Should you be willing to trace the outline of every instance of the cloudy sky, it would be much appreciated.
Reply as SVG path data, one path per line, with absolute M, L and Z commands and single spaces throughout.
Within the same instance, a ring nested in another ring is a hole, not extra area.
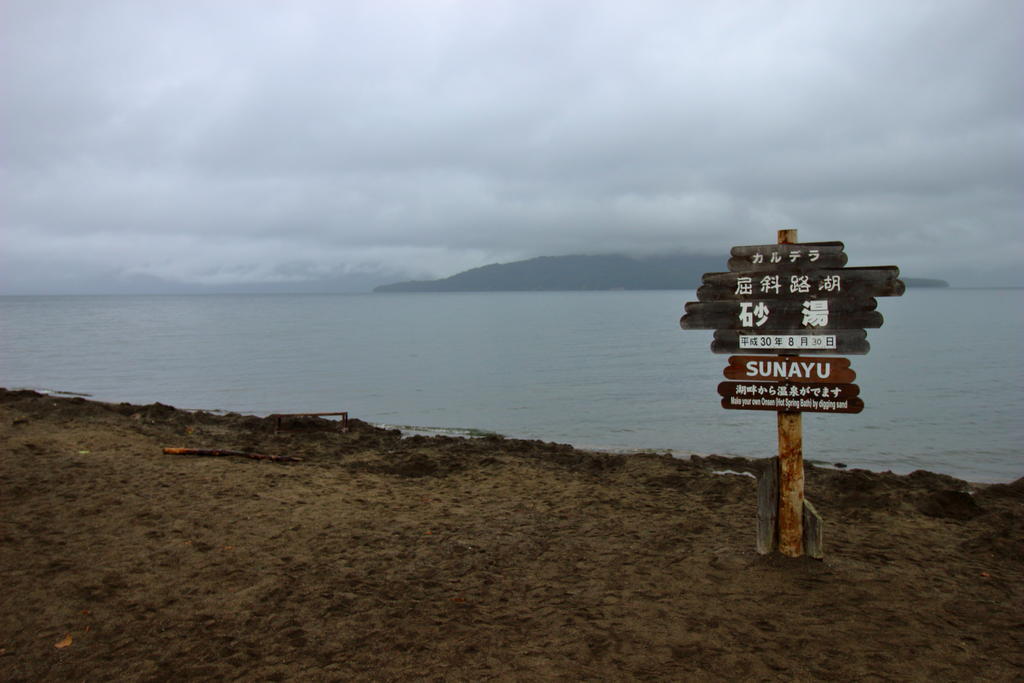
M 956 284 L 1024 285 L 1024 4 L 1018 0 L 630 0 L 128 0 L 2 0 L 0 15 L 0 293 L 130 291 L 275 283 L 341 289 L 412 277 L 443 277 L 470 267 L 539 255 L 693 250 L 725 257 L 729 246 L 772 242 L 779 227 L 798 228 L 802 241 L 844 240 L 852 265 L 900 264 L 904 275 L 944 277 Z

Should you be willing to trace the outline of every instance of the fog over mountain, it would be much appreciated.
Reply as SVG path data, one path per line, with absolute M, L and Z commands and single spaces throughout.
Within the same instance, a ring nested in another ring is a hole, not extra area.
M 541 257 L 504 264 L 491 264 L 438 280 L 401 282 L 377 287 L 376 292 L 527 291 L 562 291 L 696 289 L 700 285 L 702 273 L 720 269 L 720 262 L 712 257 L 675 254 L 637 258 L 620 255 L 570 255 L 558 257 Z

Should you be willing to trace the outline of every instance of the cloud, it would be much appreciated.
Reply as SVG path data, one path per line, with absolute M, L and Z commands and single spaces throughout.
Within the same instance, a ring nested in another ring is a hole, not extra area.
M 1012 2 L 690 2 L 444 1 L 342 2 L 78 2 L 11 0 L 0 33 L 0 120 L 6 145 L 0 161 L 0 290 L 41 288 L 48 268 L 67 271 L 71 282 L 144 276 L 182 283 L 216 284 L 327 278 L 353 272 L 440 276 L 488 262 L 545 254 L 694 250 L 725 255 L 729 245 L 770 242 L 777 227 L 798 227 L 804 240 L 843 239 L 854 262 L 900 264 L 910 275 L 985 274 L 1006 279 L 1023 257 L 1024 130 L 1017 59 L 1024 36 L 1024 7 Z

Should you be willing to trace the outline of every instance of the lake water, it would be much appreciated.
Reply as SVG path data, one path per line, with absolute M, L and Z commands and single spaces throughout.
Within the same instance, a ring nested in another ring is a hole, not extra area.
M 354 417 L 379 424 L 460 434 L 484 431 L 610 450 L 646 450 L 767 457 L 776 453 L 775 413 L 722 410 L 716 390 L 728 357 L 710 353 L 711 332 L 682 331 L 677 324 L 685 301 L 696 300 L 694 291 L 636 292 L 66 297 L 0 297 L 0 386 L 83 393 L 100 400 L 171 404 L 179 408 L 234 411 L 244 413 L 347 411 Z M 911 289 L 904 297 L 878 299 L 886 324 L 869 332 L 870 354 L 850 357 L 866 408 L 861 414 L 803 416 L 806 459 L 901 473 L 923 468 L 976 481 L 1008 481 L 1024 475 L 1024 369 L 1024 290 Z

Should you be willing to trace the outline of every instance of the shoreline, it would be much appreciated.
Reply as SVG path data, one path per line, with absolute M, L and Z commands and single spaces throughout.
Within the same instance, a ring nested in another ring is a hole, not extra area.
M 734 453 L 701 453 L 669 447 L 656 448 L 644 447 L 606 446 L 575 442 L 571 440 L 564 441 L 535 436 L 501 432 L 470 427 L 434 426 L 395 424 L 387 422 L 366 422 L 371 425 L 386 430 L 399 430 L 405 436 L 445 437 L 475 439 L 495 436 L 516 441 L 542 441 L 570 446 L 576 450 L 613 455 L 669 455 L 674 458 L 684 460 L 692 456 L 733 458 L 750 460 L 758 462 L 767 458 L 745 456 Z M 921 471 L 954 478 L 968 483 L 973 487 L 1012 483 L 1024 475 L 1024 466 L 1019 473 L 1002 475 L 998 478 L 986 479 L 959 476 L 955 474 L 923 467 L 874 467 L 870 462 L 862 463 L 853 458 L 846 458 L 841 462 L 830 462 L 805 455 L 804 464 L 836 471 L 862 470 L 875 473 L 905 476 Z M 32 387 L 19 387 L 6 389 L 0 386 L 0 391 L 27 391 L 57 397 L 83 398 L 91 401 L 115 404 L 115 401 L 99 399 L 87 393 Z M 184 408 L 172 406 L 177 410 L 194 413 L 205 413 L 221 416 L 237 415 L 264 418 L 271 413 L 258 412 L 248 413 L 222 409 L 198 408 Z M 158 402 L 153 405 L 166 405 Z
M 476 438 L 408 436 L 354 419 L 347 434 L 320 418 L 297 418 L 275 435 L 272 418 L 178 410 L 161 404 L 133 405 L 0 389 L 0 484 L 5 506 L 0 521 L 0 572 L 7 610 L 0 614 L 0 679 L 9 680 L 236 678 L 279 680 L 448 678 L 457 680 L 585 678 L 724 679 L 1017 678 L 1024 669 L 1024 480 L 973 488 L 959 479 L 921 471 L 906 475 L 808 466 L 806 491 L 825 521 L 824 561 L 761 556 L 754 551 L 757 461 L 745 458 L 604 454 L 552 443 L 491 436 Z M 224 449 L 303 458 L 299 463 L 163 454 L 166 447 Z

